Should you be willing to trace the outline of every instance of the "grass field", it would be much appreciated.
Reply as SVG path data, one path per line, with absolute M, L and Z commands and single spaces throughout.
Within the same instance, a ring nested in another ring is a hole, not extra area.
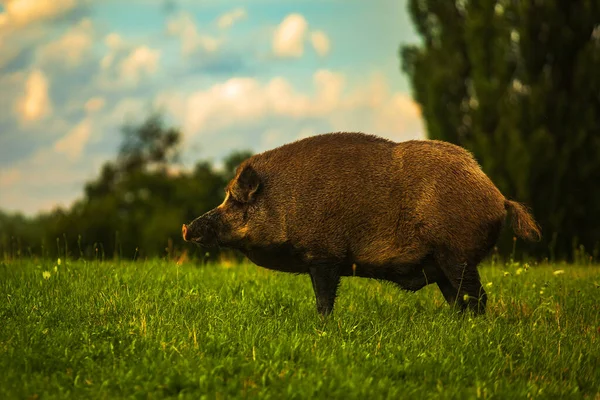
M 555 266 L 484 266 L 480 270 L 489 295 L 488 312 L 483 318 L 462 317 L 451 312 L 434 284 L 414 294 L 403 292 L 391 284 L 356 278 L 343 278 L 334 315 L 324 322 L 318 317 L 309 277 L 267 271 L 251 265 L 209 266 L 180 265 L 162 260 L 142 262 L 71 262 L 18 260 L 0 263 L 0 399 L 25 398 L 245 398 L 415 398 L 600 398 L 600 267 Z

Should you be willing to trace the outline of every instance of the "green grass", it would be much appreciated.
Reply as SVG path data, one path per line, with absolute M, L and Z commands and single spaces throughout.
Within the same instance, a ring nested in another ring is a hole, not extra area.
M 600 268 L 566 265 L 519 268 L 515 265 L 479 269 L 489 294 L 488 313 L 482 318 L 455 315 L 443 301 L 441 294 L 434 284 L 414 294 L 403 292 L 391 284 L 356 278 L 343 278 L 333 317 L 323 322 L 317 315 L 309 277 L 269 271 L 250 265 L 200 267 L 157 260 L 145 262 L 63 262 L 55 268 L 56 262 L 18 260 L 0 263 L 0 399 L 23 398 L 233 398 L 253 397 L 274 398 L 418 398 L 600 398 Z M 560 268 L 564 274 L 552 273 Z

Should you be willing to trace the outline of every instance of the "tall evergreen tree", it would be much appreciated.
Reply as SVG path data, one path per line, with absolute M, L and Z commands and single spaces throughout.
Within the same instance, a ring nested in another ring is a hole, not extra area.
M 415 99 L 421 104 L 429 138 L 454 142 L 472 151 L 484 169 L 505 195 L 531 205 L 544 231 L 544 240 L 532 248 L 541 256 L 570 257 L 577 242 L 597 254 L 600 236 L 600 2 L 595 0 L 409 0 L 409 11 L 423 41 L 420 45 L 403 46 L 400 50 L 403 68 L 411 80 Z

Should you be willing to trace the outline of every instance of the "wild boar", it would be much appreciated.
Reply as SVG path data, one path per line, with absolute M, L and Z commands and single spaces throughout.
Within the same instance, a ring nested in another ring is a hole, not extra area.
M 517 236 L 531 240 L 540 239 L 541 232 L 533 217 L 522 204 L 506 199 L 481 169 L 471 154 L 463 148 L 446 142 L 431 140 L 415 140 L 398 143 L 368 134 L 339 132 L 310 137 L 253 156 L 242 163 L 227 186 L 224 203 L 182 227 L 183 239 L 203 245 L 238 249 L 257 265 L 276 270 L 310 275 L 319 314 L 326 315 L 332 311 L 341 276 L 358 276 L 392 281 L 407 291 L 415 291 L 436 282 L 447 302 L 463 310 L 468 308 L 477 313 L 484 313 L 487 298 L 476 267 L 495 245 L 508 211 L 512 212 L 512 226 Z

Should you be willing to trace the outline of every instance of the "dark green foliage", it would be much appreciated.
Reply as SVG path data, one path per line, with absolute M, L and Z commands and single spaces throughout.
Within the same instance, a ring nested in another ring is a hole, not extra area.
M 541 256 L 569 257 L 580 243 L 590 252 L 597 247 L 600 237 L 600 91 L 600 1 L 562 0 L 539 1 L 495 0 L 469 1 L 411 0 L 408 7 L 423 42 L 417 46 L 404 46 L 401 50 L 402 66 L 410 77 L 416 99 L 421 105 L 430 138 L 449 141 L 463 146 L 473 152 L 485 171 L 506 196 L 529 204 L 543 229 L 544 239 L 531 249 Z
M 153 164 L 161 169 L 166 169 L 167 165 L 178 160 L 179 155 L 178 146 L 181 141 L 181 133 L 175 128 L 165 128 L 161 115 L 153 112 L 141 125 L 126 124 L 123 128 L 124 139 L 119 152 L 118 162 L 125 173 L 147 169 L 148 165 Z
M 226 161 L 224 171 L 218 171 L 209 162 L 201 161 L 190 171 L 183 169 L 177 163 L 182 133 L 174 128 L 166 128 L 159 114 L 151 114 L 147 120 L 136 126 L 128 125 L 123 128 L 124 138 L 116 160 L 107 162 L 102 168 L 97 178 L 85 184 L 85 196 L 67 210 L 60 209 L 32 219 L 0 213 L 0 251 L 5 257 L 12 258 L 20 255 L 84 257 L 88 259 L 125 258 L 130 259 L 151 256 L 179 257 L 184 250 L 202 258 L 207 258 L 205 251 L 189 244 L 184 245 L 181 235 L 181 225 L 218 205 L 224 197 L 224 189 L 236 165 L 251 154 L 247 152 L 234 152 Z M 214 259 L 219 253 L 213 252 L 208 257 Z

